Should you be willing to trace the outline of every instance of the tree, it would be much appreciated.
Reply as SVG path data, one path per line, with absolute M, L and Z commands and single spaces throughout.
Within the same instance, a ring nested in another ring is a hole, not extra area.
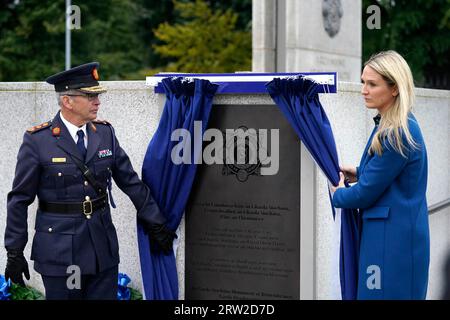
M 136 31 L 142 41 L 146 44 L 145 57 L 146 62 L 145 67 L 152 66 L 163 66 L 168 64 L 171 59 L 162 56 L 152 50 L 153 46 L 162 43 L 154 35 L 154 31 L 161 23 L 166 22 L 170 24 L 187 22 L 185 19 L 175 12 L 174 5 L 172 0 L 135 0 L 141 8 L 137 17 L 139 27 Z M 252 0 L 209 0 L 210 7 L 215 10 L 220 9 L 224 10 L 229 9 L 239 13 L 238 19 L 236 25 L 236 29 L 246 31 L 251 31 Z
M 138 1 L 108 0 L 99 1 L 95 0 L 85 1 L 80 6 L 82 14 L 82 25 L 84 20 L 84 24 L 80 30 L 74 30 L 73 35 L 73 48 L 74 64 L 80 64 L 89 61 L 97 61 L 101 62 L 100 70 L 102 79 L 107 80 L 124 80 L 133 78 L 133 74 L 139 70 L 144 66 L 147 57 L 145 53 L 148 50 L 145 43 L 139 36 L 139 21 L 142 8 Z
M 171 58 L 171 62 L 166 66 L 165 71 L 186 72 L 230 72 L 246 70 L 251 70 L 251 33 L 247 31 L 237 30 L 236 25 L 239 16 L 230 9 L 224 11 L 220 9 L 212 10 L 205 0 L 197 0 L 193 2 L 184 2 L 173 0 L 174 6 L 183 21 L 172 25 L 166 22 L 159 25 L 155 32 L 156 38 L 162 42 L 154 46 L 155 51 L 163 57 Z
M 1 1 L 0 6 L 0 81 L 41 81 L 53 73 L 63 70 L 65 65 L 65 0 L 26 0 L 15 4 L 11 1 Z M 140 38 L 139 25 L 142 10 L 141 3 L 137 1 L 107 0 L 102 1 L 92 0 L 85 0 L 79 5 L 81 12 L 81 29 L 72 29 L 72 65 L 77 65 L 91 61 L 97 61 L 101 62 L 100 75 L 102 80 L 128 79 L 145 66 L 148 57 L 145 53 L 149 50 L 144 41 Z
M 138 17 L 138 24 L 139 28 L 136 30 L 142 43 L 145 45 L 144 58 L 145 63 L 142 67 L 143 69 L 148 68 L 151 66 L 156 66 L 165 65 L 170 61 L 167 59 L 162 57 L 151 48 L 159 42 L 154 35 L 154 31 L 162 22 L 174 23 L 177 18 L 175 14 L 172 0 L 139 0 L 140 2 L 141 10 Z M 145 76 L 145 72 L 141 73 L 141 79 Z
M 366 9 L 369 5 L 378 5 L 381 9 L 381 29 L 369 30 L 363 26 L 363 59 L 367 60 L 373 53 L 389 49 L 396 50 L 405 57 L 412 69 L 416 84 L 420 86 L 450 89 L 450 0 L 374 0 L 363 0 L 363 21 L 367 18 Z
M 63 67 L 64 61 L 64 5 L 60 9 L 57 2 L 50 1 L 46 1 L 45 5 L 41 6 L 44 1 L 30 0 L 26 4 L 22 2 L 15 6 L 13 1 L 3 1 L 0 10 L 1 14 L 0 19 L 0 81 L 9 81 L 42 80 L 43 75 L 49 75 L 49 71 L 53 69 L 55 61 L 61 60 Z M 57 51 L 47 50 L 61 45 L 62 50 Z M 62 23 L 62 28 L 56 27 Z M 62 10 L 62 14 L 58 13 Z
M 143 79 L 150 68 L 157 66 L 165 66 L 175 58 L 163 56 L 153 50 L 153 46 L 162 42 L 154 36 L 154 30 L 163 22 L 170 24 L 183 24 L 190 20 L 175 12 L 172 0 L 132 0 L 128 1 L 118 0 L 86 0 L 72 3 L 79 6 L 81 11 L 81 29 L 72 29 L 72 66 L 91 61 L 101 62 L 100 75 L 102 80 L 135 79 Z M 65 61 L 65 0 L 30 0 L 24 1 L 0 0 L 0 81 L 41 81 L 49 75 L 64 69 Z M 215 10 L 224 10 L 230 8 L 240 13 L 235 24 L 236 30 L 250 32 L 251 12 L 251 0 L 210 0 L 209 5 Z M 243 47 L 250 56 L 248 45 Z

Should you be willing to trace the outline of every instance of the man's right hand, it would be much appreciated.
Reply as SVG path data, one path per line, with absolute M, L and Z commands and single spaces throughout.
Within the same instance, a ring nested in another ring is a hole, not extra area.
M 173 241 L 177 237 L 176 233 L 170 230 L 163 224 L 154 224 L 149 227 L 148 232 L 150 240 L 150 245 L 155 253 L 161 251 L 166 255 L 167 255 L 173 252 Z
M 342 166 L 340 166 L 340 172 L 341 170 L 344 174 L 346 180 L 347 179 L 349 183 L 353 183 L 357 182 L 356 167 L 344 165 Z
M 11 249 L 7 250 L 7 263 L 5 271 L 5 280 L 11 279 L 12 282 L 20 285 L 25 286 L 22 274 L 24 274 L 27 280 L 31 279 L 30 278 L 29 270 L 27 262 L 24 256 L 22 251 L 18 250 Z

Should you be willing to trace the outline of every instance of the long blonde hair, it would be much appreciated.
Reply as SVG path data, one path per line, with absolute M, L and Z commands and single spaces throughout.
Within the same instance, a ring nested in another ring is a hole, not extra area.
M 364 65 L 370 67 L 380 74 L 390 87 L 397 87 L 398 92 L 391 107 L 382 115 L 379 127 L 373 138 L 369 151 L 370 154 L 376 153 L 381 156 L 383 151 L 382 140 L 387 139 L 390 146 L 404 157 L 406 157 L 405 153 L 406 147 L 403 142 L 402 135 L 405 137 L 408 145 L 413 148 L 419 147 L 411 135 L 408 126 L 408 113 L 410 112 L 415 101 L 414 84 L 411 71 L 407 63 L 403 57 L 395 51 L 390 50 L 374 54 Z

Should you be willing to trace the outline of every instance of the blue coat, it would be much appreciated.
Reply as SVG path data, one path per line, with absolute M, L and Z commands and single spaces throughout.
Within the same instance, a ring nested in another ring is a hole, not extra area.
M 12 189 L 7 198 L 7 224 L 5 232 L 5 247 L 23 250 L 28 240 L 27 227 L 27 216 L 28 206 L 34 201 L 36 194 L 40 201 L 52 202 L 83 202 L 88 195 L 94 201 L 98 196 L 91 184 L 86 181 L 81 171 L 70 157 L 83 158 L 58 113 L 54 120 L 26 132 L 18 154 L 15 176 Z M 118 241 L 115 228 L 112 222 L 109 205 L 105 209 L 94 211 L 89 220 L 83 213 L 67 214 L 49 213 L 38 210 L 36 217 L 34 237 L 31 254 L 35 270 L 43 275 L 52 276 L 67 276 L 67 267 L 71 265 L 79 266 L 82 274 L 94 274 L 116 266 L 119 262 Z M 152 197 L 149 189 L 138 177 L 132 166 L 128 156 L 120 146 L 110 124 L 99 122 L 87 124 L 88 144 L 85 163 L 94 174 L 97 181 L 105 188 L 112 177 L 121 190 L 129 196 L 135 207 L 139 218 L 151 223 L 164 223 L 165 219 Z M 124 208 L 131 211 L 135 208 Z
M 333 206 L 341 208 L 359 208 L 362 216 L 362 227 L 359 262 L 358 291 L 358 299 L 425 299 L 427 290 L 429 261 L 429 228 L 426 196 L 427 176 L 427 156 L 425 144 L 418 124 L 414 116 L 410 113 L 408 121 L 409 130 L 415 142 L 419 144 L 419 149 L 408 148 L 406 158 L 394 151 L 386 140 L 383 144 L 383 152 L 381 156 L 368 154 L 368 149 L 378 126 L 375 127 L 368 142 L 357 171 L 358 182 L 349 188 L 338 188 L 333 196 Z

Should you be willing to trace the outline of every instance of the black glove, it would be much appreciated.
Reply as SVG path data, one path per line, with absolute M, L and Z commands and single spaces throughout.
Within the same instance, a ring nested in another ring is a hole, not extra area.
M 24 279 L 23 281 L 22 273 L 24 274 L 27 280 L 30 280 L 30 276 L 27 262 L 24 256 L 22 251 L 18 250 L 11 249 L 7 250 L 7 263 L 5 271 L 5 280 L 11 279 L 12 282 L 20 285 L 25 286 Z
M 158 252 L 162 251 L 166 255 L 170 254 L 173 249 L 173 240 L 177 237 L 176 233 L 170 230 L 163 224 L 153 224 L 147 227 L 147 232 L 149 235 L 150 245 L 153 252 Z

